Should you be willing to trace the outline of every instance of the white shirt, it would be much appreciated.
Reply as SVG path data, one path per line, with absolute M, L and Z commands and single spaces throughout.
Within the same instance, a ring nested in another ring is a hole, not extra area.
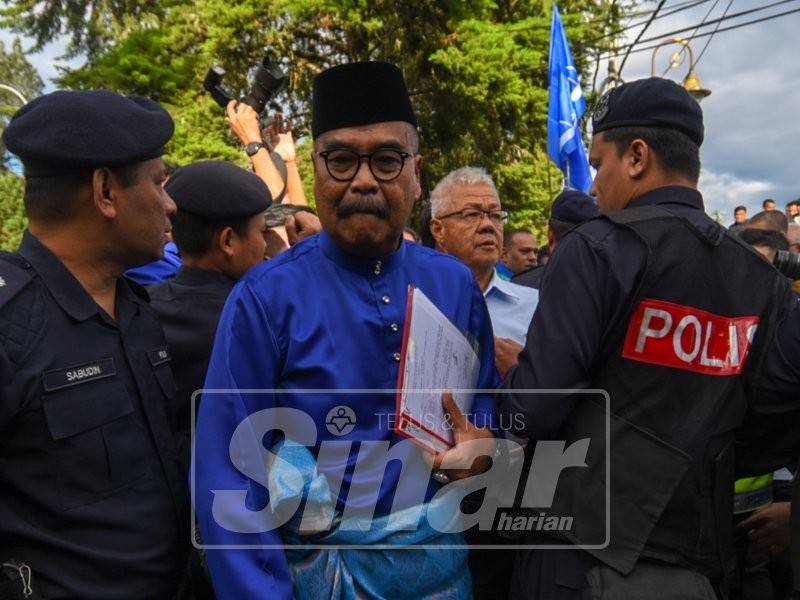
M 495 271 L 487 289 L 484 293 L 494 332 L 495 337 L 509 338 L 524 346 L 529 326 L 538 303 L 539 297 L 538 290 L 501 279 Z

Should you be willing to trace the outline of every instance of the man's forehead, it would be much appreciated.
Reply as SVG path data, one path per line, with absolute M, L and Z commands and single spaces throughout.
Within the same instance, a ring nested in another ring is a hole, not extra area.
M 489 184 L 482 182 L 466 184 L 457 183 L 451 186 L 449 195 L 451 202 L 460 204 L 493 202 L 499 204 L 499 199 L 495 190 Z
M 397 146 L 406 148 L 410 146 L 409 137 L 411 130 L 410 124 L 400 121 L 375 123 L 367 125 L 343 128 L 328 131 L 319 136 L 316 141 L 317 147 L 343 146 L 355 148 L 389 146 Z
M 526 232 L 521 232 L 517 231 L 512 236 L 512 242 L 516 245 L 523 246 L 530 245 L 535 246 L 536 242 L 535 238 L 532 233 Z

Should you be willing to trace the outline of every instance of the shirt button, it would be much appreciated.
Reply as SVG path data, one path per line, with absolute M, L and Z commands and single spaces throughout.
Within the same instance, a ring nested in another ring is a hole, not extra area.
M 393 333 L 394 332 L 398 332 L 399 328 L 398 324 L 397 323 L 393 323 L 389 326 Z
M 379 275 L 381 273 L 382 263 L 380 260 L 375 263 L 373 271 L 375 275 Z
M 401 357 L 400 353 L 394 353 L 393 356 L 394 360 L 398 362 L 400 361 Z
M 381 299 L 384 304 L 389 304 L 390 302 L 390 298 L 388 295 L 384 295 Z

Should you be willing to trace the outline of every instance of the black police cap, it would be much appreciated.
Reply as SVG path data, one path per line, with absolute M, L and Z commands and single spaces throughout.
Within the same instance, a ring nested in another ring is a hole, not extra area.
M 383 62 L 359 62 L 337 66 L 322 72 L 314 78 L 312 98 L 312 134 L 314 138 L 328 131 L 341 128 L 361 126 L 375 123 L 397 121 L 407 122 L 416 127 L 417 123 L 403 76 L 399 68 L 394 65 Z
M 27 177 L 65 174 L 75 170 L 129 165 L 161 156 L 165 145 L 172 136 L 174 129 L 172 118 L 158 103 L 140 96 L 124 96 L 105 89 L 85 92 L 59 91 L 38 97 L 24 106 L 14 114 L 2 137 L 6 146 L 23 161 Z
M 556 197 L 551 206 L 551 211 L 550 218 L 556 220 L 567 223 L 576 225 L 593 218 L 599 215 L 599 210 L 594 201 L 593 198 L 582 192 L 575 190 L 564 190 Z
M 681 86 L 671 80 L 658 77 L 653 77 L 626 83 L 614 88 L 601 97 L 593 113 L 593 132 L 597 133 L 615 128 L 641 126 L 667 128 L 682 132 L 698 146 L 702 145 L 704 136 L 703 115 L 698 102 Z
M 251 217 L 266 210 L 271 202 L 271 195 L 265 183 L 255 174 L 232 164 L 222 161 L 202 161 L 176 169 L 164 188 L 177 205 L 178 209 L 202 218 L 213 220 L 228 218 Z

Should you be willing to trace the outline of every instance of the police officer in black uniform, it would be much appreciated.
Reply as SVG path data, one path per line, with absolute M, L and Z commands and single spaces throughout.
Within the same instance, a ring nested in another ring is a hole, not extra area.
M 512 389 L 601 388 L 610 394 L 610 417 L 603 403 L 578 395 L 551 395 L 516 392 L 498 397 L 500 418 L 523 417 L 523 436 L 536 439 L 590 440 L 584 466 L 561 471 L 551 513 L 574 517 L 574 527 L 561 538 L 568 543 L 590 545 L 584 550 L 519 552 L 511 595 L 548 600 L 566 598 L 712 598 L 724 592 L 733 575 L 732 506 L 734 471 L 734 432 L 745 424 L 749 387 L 746 368 L 759 363 L 764 340 L 788 291 L 788 282 L 758 255 L 707 216 L 697 186 L 703 129 L 701 108 L 682 87 L 666 79 L 653 78 L 623 84 L 602 97 L 593 116 L 594 131 L 590 160 L 597 172 L 592 191 L 604 216 L 582 224 L 563 238 L 544 275 L 540 302 L 517 367 L 510 372 L 503 386 Z M 610 499 L 610 532 L 606 527 L 606 492 Z M 605 446 L 606 418 L 610 420 L 610 447 Z M 549 537 L 529 543 L 554 542 Z M 604 458 L 610 451 L 610 470 Z
M 173 133 L 173 119 L 156 103 L 138 96 L 125 97 L 108 91 L 76 92 L 60 91 L 34 99 L 15 114 L 3 135 L 3 141 L 24 163 L 26 183 L 25 202 L 29 225 L 17 252 L 0 257 L 0 560 L 29 566 L 32 590 L 43 598 L 126 599 L 175 598 L 183 581 L 189 540 L 187 482 L 179 473 L 175 446 L 168 422 L 167 405 L 175 391 L 167 345 L 144 288 L 122 277 L 124 270 L 161 258 L 173 202 L 161 187 L 166 175 L 161 152 Z
M 148 288 L 152 306 L 162 322 L 172 358 L 172 365 L 178 388 L 172 410 L 174 416 L 182 463 L 188 467 L 189 456 L 190 404 L 192 394 L 197 390 L 202 389 L 218 321 L 227 296 L 236 282 L 248 269 L 264 260 L 266 246 L 263 234 L 266 226 L 263 214 L 271 202 L 269 190 L 258 176 L 237 166 L 220 161 L 203 161 L 177 169 L 166 185 L 166 190 L 177 205 L 177 211 L 171 218 L 173 224 L 172 233 L 184 261 L 173 280 Z

